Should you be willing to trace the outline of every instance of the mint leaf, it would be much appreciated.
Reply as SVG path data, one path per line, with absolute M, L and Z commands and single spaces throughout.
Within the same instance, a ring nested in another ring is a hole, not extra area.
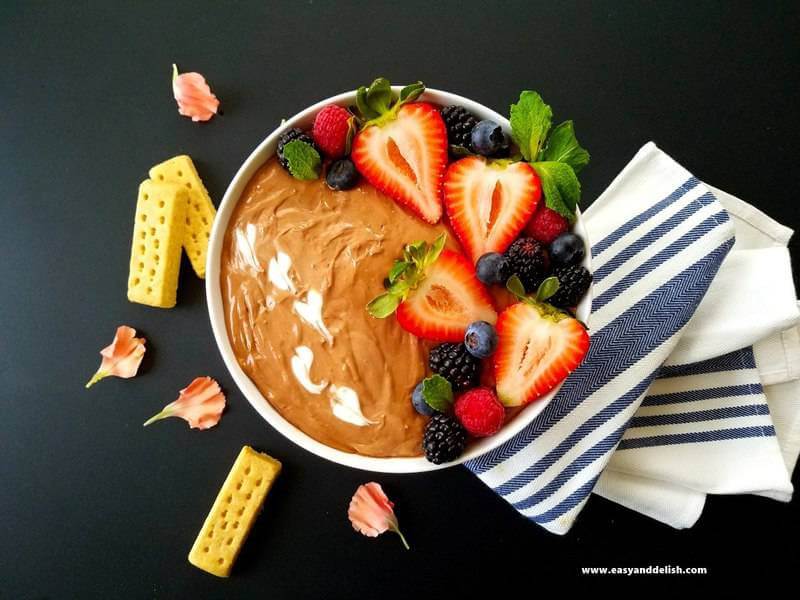
M 542 153 L 541 160 L 546 161 L 562 162 L 570 165 L 576 174 L 587 165 L 590 159 L 590 155 L 585 149 L 581 147 L 575 136 L 573 122 L 569 120 L 560 124 L 554 128 L 549 136 L 546 147 Z
M 543 302 L 551 298 L 558 290 L 561 284 L 556 276 L 550 276 L 541 282 L 536 293 L 536 299 Z
M 376 318 L 385 318 L 394 313 L 402 300 L 402 296 L 392 292 L 388 292 L 378 296 L 369 302 L 367 306 L 367 310 L 370 315 Z
M 388 279 L 392 284 L 407 270 L 410 265 L 407 261 L 396 260 L 395 261 L 388 275 Z
M 422 395 L 426 403 L 432 408 L 440 412 L 446 412 L 452 404 L 453 400 L 453 394 L 451 385 L 449 381 L 438 374 L 435 374 L 423 380 Z
M 552 118 L 552 111 L 549 105 L 545 104 L 537 92 L 529 91 L 523 91 L 517 104 L 512 104 L 510 110 L 510 120 L 512 132 L 512 137 L 518 146 L 524 158 L 529 161 L 536 161 L 550 129 Z
M 547 161 L 531 163 L 541 181 L 546 206 L 562 215 L 572 223 L 575 218 L 575 211 L 580 199 L 580 184 L 574 171 L 570 165 L 560 162 Z
M 306 142 L 299 140 L 293 140 L 284 146 L 283 154 L 289 166 L 289 170 L 293 177 L 303 180 L 312 180 L 318 178 L 321 164 L 321 157 L 315 148 Z

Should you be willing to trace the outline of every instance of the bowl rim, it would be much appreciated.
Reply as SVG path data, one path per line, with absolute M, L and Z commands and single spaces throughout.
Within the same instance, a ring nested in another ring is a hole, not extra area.
M 464 453 L 457 460 L 439 465 L 432 464 L 423 457 L 374 457 L 347 452 L 327 445 L 313 438 L 289 422 L 273 407 L 239 365 L 229 340 L 223 307 L 220 280 L 221 251 L 231 215 L 245 187 L 257 170 L 274 155 L 278 137 L 286 130 L 295 126 L 308 127 L 318 111 L 329 104 L 351 106 L 355 104 L 356 91 L 348 91 L 320 100 L 287 119 L 265 137 L 241 165 L 232 179 L 220 203 L 213 223 L 208 246 L 205 284 L 209 318 L 217 347 L 229 372 L 237 386 L 250 404 L 265 421 L 285 437 L 307 451 L 340 465 L 373 472 L 392 473 L 412 473 L 433 471 L 458 465 L 491 451 L 509 440 L 530 423 L 550 403 L 560 387 L 561 383 L 544 397 L 524 407 L 495 435 L 473 441 Z M 507 131 L 510 126 L 508 119 L 491 109 L 475 101 L 450 92 L 428 88 L 419 99 L 443 106 L 454 104 L 461 105 L 481 119 L 490 119 L 501 124 Z M 588 325 L 591 303 L 592 291 L 591 287 L 577 308 L 577 317 Z M 588 250 L 590 245 L 579 209 L 574 229 L 585 241 Z M 590 252 L 586 251 L 583 265 L 590 270 Z M 393 92 L 399 92 L 402 86 L 392 86 Z

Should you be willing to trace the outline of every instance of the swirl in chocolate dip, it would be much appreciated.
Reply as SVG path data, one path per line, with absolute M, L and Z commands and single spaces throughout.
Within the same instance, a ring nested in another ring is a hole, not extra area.
M 419 456 L 425 419 L 415 412 L 409 398 L 414 387 L 425 375 L 429 345 L 399 327 L 395 318 L 375 319 L 365 311 L 366 303 L 382 291 L 382 281 L 405 244 L 418 240 L 433 241 L 446 227 L 427 225 L 363 181 L 351 191 L 329 191 L 323 180 L 303 181 L 292 178 L 273 158 L 254 175 L 238 202 L 226 232 L 221 260 L 221 286 L 228 332 L 238 363 L 274 408 L 291 423 L 320 442 L 344 451 L 379 457 Z

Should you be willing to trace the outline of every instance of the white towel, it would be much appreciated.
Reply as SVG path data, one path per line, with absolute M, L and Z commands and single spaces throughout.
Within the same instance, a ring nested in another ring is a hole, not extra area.
M 701 515 L 704 493 L 753 493 L 788 502 L 792 495 L 791 476 L 800 446 L 800 335 L 796 326 L 781 332 L 786 326 L 797 322 L 798 312 L 786 245 L 793 231 L 777 223 L 753 207 L 715 188 L 711 188 L 732 216 L 736 229 L 736 243 L 688 327 L 694 332 L 703 332 L 723 350 L 763 338 L 754 345 L 704 363 L 664 368 L 672 377 L 657 380 L 636 416 L 594 492 L 630 508 L 644 507 L 643 513 L 677 528 L 691 527 Z M 667 364 L 684 363 L 702 346 L 713 350 L 713 344 L 705 344 L 700 335 L 694 335 L 699 343 L 677 345 Z M 669 494 L 653 494 L 653 482 L 671 485 Z M 732 281 L 742 274 L 735 289 L 716 285 L 719 279 Z M 750 302 L 741 298 L 764 299 L 761 307 Z M 696 374 L 677 376 L 682 371 Z M 704 310 L 708 304 L 718 310 Z
M 591 219 L 587 216 L 595 277 L 594 297 L 590 321 L 591 345 L 583 364 L 568 378 L 555 398 L 527 428 L 497 449 L 467 463 L 467 467 L 529 519 L 558 534 L 568 531 L 590 494 L 660 368 L 676 346 L 734 242 L 734 225 L 726 211 L 706 186 L 651 143 L 643 147 L 595 203 Z

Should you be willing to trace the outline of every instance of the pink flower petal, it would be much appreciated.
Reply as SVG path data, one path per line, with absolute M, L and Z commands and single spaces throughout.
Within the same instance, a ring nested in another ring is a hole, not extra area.
M 108 376 L 114 376 L 122 378 L 130 378 L 135 376 L 140 365 L 145 352 L 145 338 L 135 338 L 136 330 L 124 325 L 118 327 L 113 342 L 101 350 L 102 361 L 98 370 L 86 385 L 87 389 L 100 380 Z
M 348 511 L 348 517 L 355 530 L 369 537 L 376 537 L 388 530 L 398 533 L 406 549 L 410 548 L 399 529 L 398 522 L 393 510 L 393 504 L 388 498 L 378 483 L 371 482 L 359 486 L 351 500 Z
M 179 114 L 189 117 L 194 121 L 208 121 L 218 112 L 219 100 L 212 92 L 204 77 L 198 73 L 193 72 L 178 74 L 177 67 L 173 63 L 173 79 L 172 84 L 174 97 L 178 105 Z
M 220 421 L 222 413 L 226 405 L 226 400 L 217 382 L 209 377 L 197 377 L 188 386 L 179 392 L 179 398 L 166 406 L 163 410 L 144 423 L 145 426 L 167 417 L 180 417 L 187 421 L 190 427 L 202 430 L 208 429 L 214 426 Z

